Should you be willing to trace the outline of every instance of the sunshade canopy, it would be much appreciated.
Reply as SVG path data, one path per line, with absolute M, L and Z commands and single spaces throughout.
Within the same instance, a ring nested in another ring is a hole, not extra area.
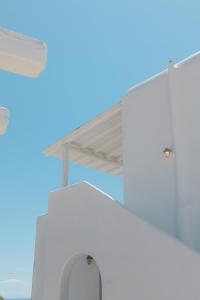
M 120 102 L 111 109 L 100 115 L 90 122 L 77 129 L 71 134 L 58 141 L 58 142 L 45 150 L 44 154 L 48 156 L 54 156 L 62 160 L 62 145 L 68 144 L 69 154 L 69 161 L 104 172 L 116 175 L 123 175 L 122 143 L 122 111 L 121 113 L 122 103 Z
M 3 70 L 19 74 L 30 77 L 38 77 L 44 69 L 46 64 L 47 54 L 47 48 L 45 44 L 41 41 L 12 31 L 0 28 L 0 69 Z
M 9 120 L 9 110 L 4 107 L 0 107 L 0 135 L 3 135 L 5 133 L 8 126 Z

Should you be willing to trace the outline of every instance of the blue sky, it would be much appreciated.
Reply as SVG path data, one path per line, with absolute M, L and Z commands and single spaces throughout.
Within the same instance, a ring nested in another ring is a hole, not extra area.
M 42 150 L 46 147 L 105 110 L 121 99 L 128 88 L 142 81 L 165 68 L 170 57 L 175 63 L 200 49 L 200 2 L 192 0 L 188 1 L 174 0 L 141 1 L 127 0 L 59 0 L 55 1 L 39 0 L 30 1 L 24 0 L 17 1 L 9 0 L 1 2 L 0 19 L 0 26 L 42 39 L 48 44 L 48 63 L 45 71 L 38 80 L 18 76 L 4 72 L 0 72 L 0 105 L 8 107 L 11 112 L 11 119 L 9 129 L 6 135 L 0 138 L 0 289 L 0 293 L 7 297 L 30 297 L 36 218 L 47 211 L 48 192 L 59 187 L 61 179 L 60 162 L 52 158 L 45 158 L 42 154 Z M 122 181 L 118 178 L 114 178 L 75 166 L 70 166 L 70 183 L 86 180 L 91 182 L 121 201 L 123 200 Z

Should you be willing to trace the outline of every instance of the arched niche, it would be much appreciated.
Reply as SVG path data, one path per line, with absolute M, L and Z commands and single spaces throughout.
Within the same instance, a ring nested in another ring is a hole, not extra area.
M 92 256 L 85 254 L 81 254 L 73 257 L 69 260 L 64 268 L 61 280 L 61 300 L 102 300 L 102 289 L 101 276 L 99 268 L 95 260 Z

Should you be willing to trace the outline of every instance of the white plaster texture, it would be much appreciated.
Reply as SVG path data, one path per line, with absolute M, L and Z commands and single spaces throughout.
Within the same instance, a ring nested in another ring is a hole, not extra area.
M 197 53 L 183 62 L 170 67 L 169 70 L 162 73 L 139 86 L 129 91 L 125 98 L 123 106 L 123 127 L 125 199 L 126 206 L 137 215 L 158 228 L 171 234 L 177 237 L 196 250 L 200 251 L 200 237 L 199 233 L 200 223 L 200 160 L 199 156 L 200 150 L 200 136 L 199 132 L 200 126 L 200 86 L 199 82 L 200 74 L 200 53 Z M 167 160 L 162 153 L 165 148 L 172 149 L 173 155 Z
M 199 299 L 200 289 L 199 281 L 200 273 L 200 256 L 179 242 L 168 235 L 164 234 L 146 223 L 114 201 L 105 194 L 86 183 L 82 183 L 74 186 L 67 187 L 55 192 L 50 193 L 48 214 L 38 220 L 37 238 L 33 282 L 32 300 L 43 300 L 68 299 L 68 275 L 71 270 L 71 262 L 76 255 L 89 254 L 94 258 L 99 268 L 102 280 L 102 300 L 132 299 L 145 300 L 149 299 L 164 300 L 195 300 Z M 77 289 L 80 283 L 77 279 Z

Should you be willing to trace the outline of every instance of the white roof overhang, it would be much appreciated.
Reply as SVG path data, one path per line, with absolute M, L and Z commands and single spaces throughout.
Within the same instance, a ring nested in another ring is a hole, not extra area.
M 47 56 L 47 48 L 44 42 L 12 31 L 0 28 L 0 69 L 18 74 L 25 76 L 32 77 L 38 77 L 44 69 L 46 64 Z
M 48 156 L 54 156 L 62 160 L 62 146 L 68 143 L 69 155 L 69 161 L 78 164 L 96 169 L 96 170 L 119 176 L 123 174 L 122 142 L 122 102 L 119 103 L 104 113 L 100 115 L 90 122 L 78 128 L 71 134 L 58 141 L 57 143 L 51 146 L 44 151 L 44 154 Z
M 8 126 L 9 120 L 9 110 L 4 107 L 0 107 L 0 135 L 3 135 L 5 133 Z

